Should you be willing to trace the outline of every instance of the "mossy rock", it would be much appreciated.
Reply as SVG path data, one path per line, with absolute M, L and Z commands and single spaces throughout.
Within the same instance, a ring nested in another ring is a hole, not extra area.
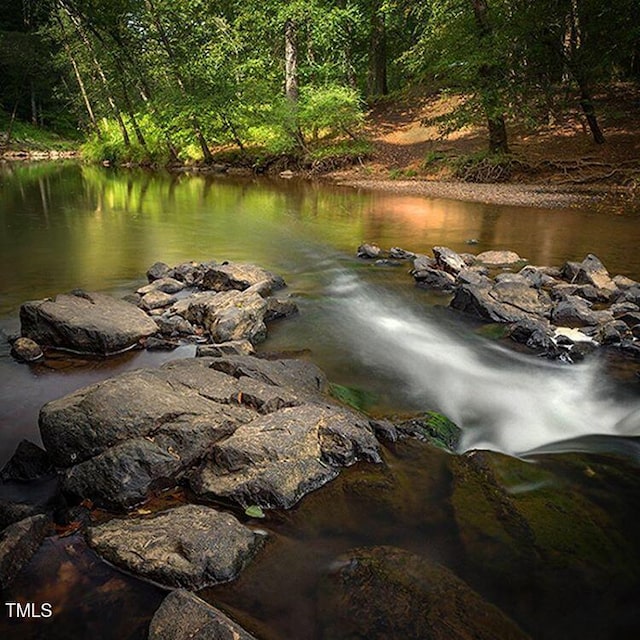
M 434 640 L 517 640 L 529 637 L 501 611 L 483 598 L 450 570 L 426 558 L 395 547 L 379 546 L 352 550 L 335 561 L 330 575 L 326 577 L 319 590 L 319 615 L 323 631 L 321 637 L 326 640 L 348 640 L 364 638 L 368 640 L 406 640 L 410 638 L 427 638 Z
M 451 499 L 461 541 L 471 565 L 486 579 L 516 587 L 536 584 L 537 589 L 561 600 L 573 592 L 602 592 L 615 588 L 625 591 L 640 579 L 637 544 L 623 530 L 623 526 L 609 510 L 590 499 L 581 487 L 562 478 L 557 472 L 533 461 L 528 462 L 494 452 L 480 451 L 461 456 L 453 461 L 455 479 Z M 557 466 L 562 456 L 555 456 Z
M 429 411 L 422 415 L 396 424 L 399 434 L 408 437 L 413 437 L 427 442 L 437 447 L 450 451 L 454 451 L 458 446 L 462 432 L 460 428 L 445 416 L 434 411 Z
M 347 386 L 331 383 L 329 387 L 330 394 L 335 398 L 344 404 L 353 408 L 359 411 L 366 411 L 378 401 L 378 396 L 369 391 Z

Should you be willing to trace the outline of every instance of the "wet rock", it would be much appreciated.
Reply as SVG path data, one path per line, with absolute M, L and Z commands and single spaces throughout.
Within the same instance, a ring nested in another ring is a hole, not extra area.
M 626 323 L 621 320 L 615 320 L 601 327 L 598 337 L 599 342 L 604 345 L 618 344 L 623 340 L 633 338 L 630 330 Z
M 516 342 L 537 349 L 550 349 L 552 341 L 551 328 L 548 321 L 531 318 L 526 318 L 517 322 L 510 328 L 509 337 Z
M 624 290 L 634 287 L 640 284 L 634 280 L 622 275 L 617 275 L 612 278 L 614 283 L 619 289 Z
M 438 268 L 455 276 L 460 271 L 469 265 L 467 265 L 462 257 L 448 247 L 438 246 L 433 247 L 433 252 L 436 262 Z
M 436 640 L 475 639 L 479 640 L 512 639 L 523 639 L 528 637 L 518 626 L 496 607 L 485 600 L 467 584 L 448 569 L 426 558 L 395 547 L 381 546 L 353 550 L 335 560 L 331 572 L 324 581 L 320 593 L 319 610 L 324 629 L 321 637 L 327 640 L 349 640 L 355 638 L 366 638 L 370 640 L 402 640 L 422 638 Z
M 494 322 L 514 322 L 534 316 L 545 316 L 549 314 L 551 307 L 550 299 L 546 293 L 523 284 L 511 282 L 500 282 L 490 288 L 468 284 L 458 287 L 450 304 L 452 308 L 460 310 Z
M 52 473 L 54 471 L 52 462 L 49 456 L 42 448 L 27 440 L 22 440 L 18 445 L 13 455 L 0 472 L 0 479 L 4 481 L 14 480 L 21 481 L 30 481 Z
M 44 358 L 44 354 L 39 344 L 30 338 L 20 337 L 11 344 L 11 354 L 18 360 L 24 362 L 35 362 Z
M 505 266 L 515 264 L 524 261 L 518 254 L 512 251 L 485 251 L 476 256 L 477 262 L 487 265 L 496 266 Z
M 65 294 L 57 296 L 55 300 L 50 299 L 27 302 L 22 305 L 20 313 L 22 335 L 43 345 L 81 352 L 107 355 L 119 352 L 135 346 L 140 340 L 157 332 L 158 328 L 155 322 L 141 310 L 128 303 L 97 293 L 77 292 L 69 295 Z
M 49 526 L 49 520 L 47 516 L 40 514 L 30 517 L 10 525 L 0 535 L 0 589 L 5 589 L 28 562 L 40 546 L 48 532 Z
M 498 274 L 495 278 L 495 283 L 510 283 L 515 284 L 529 288 L 533 286 L 532 282 L 529 279 L 518 273 L 505 272 Z
M 454 276 L 450 273 L 438 269 L 426 268 L 418 271 L 414 270 L 412 274 L 417 284 L 422 287 L 442 291 L 450 291 L 454 288 L 456 281 Z
M 561 270 L 561 274 L 564 279 L 570 283 L 574 283 L 581 268 L 581 263 L 573 261 L 567 261 L 563 266 Z
M 556 283 L 556 278 L 548 274 L 545 268 L 531 265 L 527 265 L 517 273 L 528 280 L 530 285 L 536 288 L 541 288 L 550 287 Z
M 219 357 L 239 355 L 251 355 L 255 352 L 252 344 L 247 340 L 238 340 L 215 344 L 199 345 L 196 350 L 196 357 Z
M 285 283 L 283 278 L 257 266 L 252 264 L 236 263 L 228 263 L 211 267 L 206 270 L 202 278 L 201 287 L 208 290 L 221 291 L 237 290 L 242 291 L 254 285 L 267 282 L 272 291 L 283 288 Z
M 582 262 L 575 276 L 572 280 L 580 284 L 586 284 L 594 286 L 597 289 L 602 289 L 613 293 L 617 288 L 603 264 L 595 255 L 589 254 Z
M 612 304 L 609 309 L 616 319 L 628 312 L 640 312 L 640 307 L 634 303 L 628 302 L 623 301 L 623 302 Z
M 153 290 L 143 295 L 140 301 L 140 306 L 147 311 L 164 308 L 173 304 L 177 299 L 171 295 L 158 290 Z
M 423 441 L 428 442 L 433 445 L 451 451 L 455 451 L 460 441 L 462 433 L 461 429 L 446 417 L 435 412 L 428 412 L 423 416 L 418 417 L 398 423 L 395 426 L 398 435 L 402 437 L 411 437 Z
M 113 520 L 89 529 L 88 542 L 106 560 L 132 573 L 168 586 L 198 589 L 233 580 L 252 558 L 261 546 L 261 538 L 231 515 L 204 506 L 186 505 L 146 518 Z
M 166 336 L 191 335 L 195 334 L 195 327 L 187 320 L 179 315 L 170 315 L 164 314 L 156 319 L 157 324 L 161 333 Z
M 428 269 L 436 269 L 437 265 L 435 259 L 423 254 L 418 254 L 415 258 L 413 262 L 413 268 L 412 273 Z
M 173 267 L 167 276 L 172 277 L 179 281 L 184 283 L 186 287 L 191 287 L 198 286 L 201 284 L 207 265 L 215 265 L 215 262 L 202 264 L 200 263 L 191 261 L 189 262 L 182 263 Z
M 380 247 L 376 245 L 364 243 L 358 247 L 357 252 L 357 257 L 367 259 L 377 259 L 382 257 L 382 251 Z
M 554 308 L 552 314 L 552 322 L 557 325 L 571 327 L 582 327 L 609 323 L 613 320 L 613 316 L 610 311 L 594 311 L 586 301 L 581 298 L 574 296 L 568 296 L 557 304 Z
M 617 302 L 630 302 L 639 306 L 640 306 L 640 285 L 635 285 L 627 289 L 626 289 L 621 297 L 617 299 Z
M 46 509 L 43 505 L 21 502 L 17 502 L 6 500 L 0 500 L 0 532 L 12 524 L 33 516 L 44 513 Z
M 611 300 L 611 291 L 604 289 L 599 289 L 590 284 L 578 285 L 574 284 L 560 283 L 552 286 L 550 291 L 553 298 L 559 300 L 565 299 L 570 296 L 578 296 L 590 302 L 607 302 Z
M 174 350 L 180 346 L 179 342 L 153 337 L 151 337 L 146 340 L 145 345 L 146 349 L 152 351 L 170 351 Z
M 245 507 L 254 504 L 268 508 L 290 508 L 304 496 L 337 476 L 339 467 L 350 465 L 359 460 L 380 462 L 377 442 L 369 424 L 352 413 L 312 404 L 283 409 L 238 428 L 232 436 L 214 447 L 210 456 L 200 468 L 190 476 L 190 485 L 196 493 L 206 498 L 230 498 Z
M 640 342 L 637 340 L 623 340 L 619 346 L 620 350 L 627 356 L 636 359 L 640 359 Z
M 493 281 L 484 274 L 474 269 L 465 268 L 458 273 L 456 281 L 459 284 L 469 284 L 482 287 L 490 287 L 493 285 Z
M 218 343 L 246 339 L 255 344 L 265 340 L 267 331 L 264 320 L 267 310 L 267 303 L 261 296 L 256 293 L 245 291 L 229 290 L 231 291 L 197 293 L 177 302 L 171 309 L 195 325 L 203 326 L 213 342 Z
M 248 633 L 219 610 L 205 602 L 192 593 L 183 589 L 177 589 L 168 594 L 154 615 L 150 623 L 148 640 L 256 640 Z
M 298 307 L 294 300 L 288 299 L 279 299 L 271 297 L 267 299 L 267 306 L 264 318 L 264 322 L 270 322 L 274 320 L 289 317 L 298 313 Z
M 173 294 L 177 293 L 185 288 L 185 284 L 173 278 L 168 277 L 164 277 L 154 280 L 149 284 L 140 288 L 136 292 L 138 295 L 143 296 L 153 291 L 160 291 L 169 294 Z
M 413 260 L 416 256 L 416 254 L 398 247 L 392 247 L 389 251 L 389 258 L 396 260 Z
M 150 283 L 154 281 L 159 279 L 168 277 L 171 269 L 166 263 L 162 262 L 156 262 L 148 269 L 146 274 L 147 278 Z

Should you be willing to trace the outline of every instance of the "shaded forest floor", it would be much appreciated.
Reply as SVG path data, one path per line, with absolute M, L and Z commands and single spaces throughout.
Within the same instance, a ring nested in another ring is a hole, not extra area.
M 629 85 L 615 85 L 596 95 L 596 109 L 607 140 L 602 146 L 593 142 L 576 98 L 576 108 L 568 111 L 547 125 L 534 128 L 507 126 L 512 157 L 495 160 L 486 159 L 487 131 L 479 126 L 471 126 L 444 136 L 436 126 L 427 121 L 450 112 L 457 99 L 438 95 L 382 102 L 370 112 L 365 132 L 372 141 L 374 149 L 366 161 L 353 167 L 332 172 L 329 176 L 339 183 L 397 191 L 500 203 L 514 202 L 519 192 L 524 204 L 563 206 L 571 201 L 615 195 L 622 198 L 640 198 L 640 89 Z

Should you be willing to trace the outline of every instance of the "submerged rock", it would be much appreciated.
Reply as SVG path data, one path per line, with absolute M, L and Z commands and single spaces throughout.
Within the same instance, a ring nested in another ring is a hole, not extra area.
M 18 445 L 13 455 L 0 472 L 0 479 L 4 481 L 10 480 L 15 481 L 30 481 L 52 473 L 54 470 L 51 459 L 47 453 L 40 447 L 27 440 L 22 440 Z
M 370 640 L 402 640 L 424 638 L 435 640 L 497 640 L 521 640 L 529 637 L 497 607 L 488 602 L 450 570 L 426 558 L 395 547 L 382 546 L 356 549 L 336 559 L 330 574 L 323 582 L 320 598 L 320 615 L 323 626 L 322 638 L 329 640 L 349 640 L 355 638 L 366 638 Z
M 32 516 L 8 526 L 0 535 L 0 589 L 5 589 L 20 571 L 29 561 L 41 544 L 47 534 L 50 524 L 49 517 L 40 514 Z
M 219 610 L 205 602 L 192 593 L 183 589 L 177 589 L 167 595 L 153 617 L 150 624 L 148 640 L 255 640 L 254 636 L 248 633 Z
M 261 547 L 262 538 L 238 521 L 234 516 L 205 506 L 186 505 L 146 518 L 114 520 L 88 529 L 88 542 L 103 558 L 128 571 L 167 586 L 197 589 L 233 580 Z
M 40 345 L 30 338 L 20 337 L 11 344 L 11 353 L 17 360 L 29 363 L 38 361 L 44 358 L 44 354 Z
M 158 330 L 156 323 L 141 310 L 126 302 L 98 293 L 75 292 L 57 296 L 54 301 L 50 299 L 27 302 L 22 305 L 20 313 L 22 335 L 44 345 L 80 352 L 107 355 L 119 352 L 137 345 L 141 339 L 155 334 Z

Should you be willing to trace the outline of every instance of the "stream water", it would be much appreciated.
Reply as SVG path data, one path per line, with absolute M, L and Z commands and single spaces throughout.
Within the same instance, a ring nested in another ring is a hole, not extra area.
M 24 300 L 49 296 L 78 287 L 123 295 L 143 284 L 146 268 L 158 259 L 173 265 L 186 260 L 233 260 L 254 262 L 283 275 L 300 306 L 300 315 L 272 325 L 264 350 L 300 350 L 326 371 L 330 380 L 363 390 L 371 400 L 368 409 L 377 414 L 406 414 L 431 408 L 446 414 L 463 428 L 462 449 L 485 448 L 521 455 L 534 450 L 620 452 L 635 465 L 640 459 L 640 394 L 633 364 L 619 367 L 627 382 L 611 379 L 609 362 L 597 358 L 577 366 L 558 365 L 516 352 L 483 336 L 477 324 L 446 309 L 447 299 L 415 288 L 406 267 L 376 266 L 353 257 L 360 241 L 426 253 L 434 245 L 446 245 L 457 251 L 468 251 L 467 239 L 478 241 L 472 250 L 513 249 L 533 264 L 558 265 L 595 252 L 612 272 L 640 279 L 640 211 L 607 212 L 594 205 L 559 210 L 527 209 L 369 192 L 305 182 L 202 177 L 104 169 L 71 163 L 0 167 L 0 329 L 8 334 L 19 330 L 18 309 Z M 169 358 L 193 355 L 193 347 L 185 346 L 172 353 L 135 352 L 105 361 L 64 359 L 30 367 L 14 362 L 5 345 L 0 353 L 0 467 L 23 437 L 38 442 L 37 413 L 44 402 L 127 369 L 156 365 Z M 101 575 L 97 588 L 124 595 L 135 592 L 139 608 L 153 610 L 160 596 L 98 569 L 90 552 L 80 551 L 66 561 L 67 578 L 54 571 L 60 545 L 50 541 L 31 571 L 41 576 L 42 588 L 76 595 L 86 591 L 89 572 Z M 316 531 L 312 534 L 321 560 L 299 562 L 312 572 L 346 542 L 336 545 Z M 303 606 L 281 626 L 283 637 L 305 617 Z M 233 587 L 225 598 L 231 611 L 255 597 L 241 593 L 233 600 Z M 406 541 L 418 533 L 405 530 L 395 536 Z M 86 615 L 69 605 L 73 622 Z M 287 553 L 307 557 L 295 543 Z M 448 530 L 445 526 L 436 537 L 444 542 Z M 372 539 L 386 541 L 385 534 L 371 533 Z

